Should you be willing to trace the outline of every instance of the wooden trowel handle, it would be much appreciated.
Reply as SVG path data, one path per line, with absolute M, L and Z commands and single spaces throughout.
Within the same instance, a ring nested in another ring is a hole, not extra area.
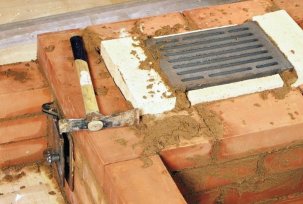
M 71 45 L 72 47 L 75 64 L 78 74 L 81 87 L 82 95 L 84 103 L 86 115 L 88 115 L 92 113 L 99 113 L 99 110 L 95 95 L 93 86 L 91 78 L 87 61 L 87 55 L 84 46 L 83 40 L 81 36 L 74 36 L 70 38 Z

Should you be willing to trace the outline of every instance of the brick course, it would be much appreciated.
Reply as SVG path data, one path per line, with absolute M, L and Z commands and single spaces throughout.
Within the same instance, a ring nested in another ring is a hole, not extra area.
M 41 137 L 45 137 L 47 133 L 46 132 L 47 128 L 46 117 L 45 115 L 38 114 L 40 115 L 35 115 L 33 116 L 10 120 L 0 122 L 0 144 L 17 142 L 29 139 L 37 138 Z
M 302 158 L 303 152 L 303 146 L 299 146 L 299 147 L 288 148 L 282 151 L 272 153 L 267 155 L 264 160 L 264 166 L 267 172 L 270 173 L 275 173 L 284 172 L 301 168 L 303 167 L 303 156 Z
M 254 94 L 224 101 L 208 104 L 208 108 L 220 115 L 223 121 L 225 129 L 223 137 L 213 141 L 204 139 L 177 148 L 173 147 L 161 152 L 161 157 L 171 171 L 180 171 L 176 175 L 188 180 L 192 184 L 180 190 L 185 193 L 190 190 L 196 200 L 206 203 L 223 200 L 227 203 L 254 202 L 301 191 L 302 187 L 302 173 L 298 169 L 302 168 L 302 150 L 300 146 L 284 149 L 289 145 L 302 142 L 302 133 L 303 121 L 301 116 L 303 112 L 302 95 L 298 90 L 293 90 L 283 99 L 279 100 L 270 95 L 265 99 L 258 94 Z M 131 201 L 150 201 L 151 203 L 160 198 L 164 200 L 170 195 L 180 203 L 184 202 L 159 157 L 153 157 L 154 165 L 147 169 L 141 169 L 142 161 L 138 159 L 142 150 L 131 146 L 139 140 L 129 128 L 118 128 L 95 133 L 82 132 L 74 134 L 75 145 L 88 160 L 84 163 L 79 162 L 83 159 L 76 158 L 77 166 L 75 184 L 80 186 L 75 193 L 68 196 L 75 202 L 76 197 L 83 202 L 101 201 L 95 194 L 105 190 L 112 203 Z M 177 24 L 182 25 L 176 32 L 200 28 L 201 29 L 242 23 L 254 16 L 279 8 L 285 8 L 303 27 L 300 9 L 301 1 L 292 1 L 293 4 L 286 4 L 281 1 L 251 0 L 232 4 L 185 11 L 183 15 L 178 13 L 89 27 L 85 32 L 90 32 L 85 42 L 88 46 L 89 62 L 96 93 L 101 112 L 107 115 L 127 110 L 131 108 L 108 74 L 106 67 L 95 48 L 99 46 L 100 40 L 115 38 L 140 29 L 143 34 L 154 35 L 156 31 L 167 25 L 173 27 Z M 39 59 L 65 116 L 72 118 L 84 116 L 82 99 L 68 39 L 73 35 L 83 33 L 78 30 L 39 35 Z M 26 75 L 30 80 L 16 80 L 9 72 L 0 76 L 5 80 L 0 80 L 0 100 L 4 109 L 0 109 L 0 118 L 4 118 L 39 112 L 42 104 L 52 100 L 51 94 L 42 76 L 34 62 L 30 62 L 30 69 L 25 63 L 10 65 L 2 69 L 6 71 L 11 69 L 26 73 L 30 71 L 31 75 Z M 0 130 L 11 135 L 10 139 L 1 139 L 4 144 L 0 146 L 0 165 L 10 165 L 42 159 L 42 152 L 46 146 L 46 140 L 38 135 L 43 136 L 44 115 L 33 123 L 32 118 L 7 121 L 0 124 Z M 161 189 L 165 184 L 156 181 L 162 178 L 170 184 L 171 195 Z M 98 185 L 88 192 L 87 179 L 96 181 Z M 121 138 L 128 142 L 126 147 L 114 141 Z M 15 137 L 17 130 L 29 128 L 27 131 Z M 248 181 L 254 189 L 244 187 Z M 193 177 L 198 174 L 198 179 L 193 184 Z M 87 196 L 80 197 L 83 191 L 87 191 Z M 158 192 L 156 197 L 150 192 Z M 117 176 L 123 180 L 118 183 Z M 41 124 L 40 129 L 34 129 Z M 26 123 L 30 124 L 22 128 Z M 8 143 L 18 141 L 18 143 Z M 130 185 L 134 188 L 126 187 Z
M 41 137 L 41 138 L 34 139 L 18 142 L 3 144 L 0 145 L 0 168 L 3 167 L 29 163 L 31 162 L 38 161 L 42 160 L 43 156 L 43 152 L 46 148 L 47 146 L 47 142 L 45 137 Z
M 223 26 L 237 24 L 241 24 L 248 20 L 257 15 L 261 15 L 266 13 L 272 9 L 273 5 L 270 1 L 264 0 L 252 0 L 248 1 L 242 1 L 237 3 L 221 5 L 203 8 L 194 9 L 189 11 L 184 11 L 184 15 L 200 29 L 203 29 Z

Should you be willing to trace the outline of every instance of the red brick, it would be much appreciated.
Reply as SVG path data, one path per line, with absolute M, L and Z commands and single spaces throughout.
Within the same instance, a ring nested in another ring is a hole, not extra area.
M 160 154 L 162 158 L 168 169 L 175 171 L 177 171 L 188 168 L 203 166 L 207 165 L 210 162 L 211 158 L 211 153 L 212 145 L 210 141 L 203 138 L 199 138 L 200 140 L 201 141 L 196 141 L 195 140 L 196 144 L 180 146 L 177 148 L 171 148 L 163 150 Z
M 259 152 L 268 151 L 274 148 L 288 146 L 293 143 L 302 141 L 303 137 L 302 129 L 303 127 L 303 107 L 303 97 L 299 90 L 292 90 L 283 100 L 276 99 L 270 94 L 267 99 L 261 98 L 259 94 L 252 94 L 247 96 L 239 97 L 234 99 L 217 102 L 209 105 L 210 109 L 220 114 L 224 124 L 224 135 L 220 142 L 221 147 L 217 156 L 221 159 L 231 159 L 245 156 L 255 154 Z
M 80 118 L 85 116 L 84 108 L 80 86 L 77 79 L 78 79 L 77 73 L 73 64 L 73 57 L 69 40 L 71 36 L 79 34 L 79 30 L 70 30 L 72 31 L 67 31 L 55 33 L 51 33 L 43 34 L 38 36 L 38 58 L 40 65 L 44 72 L 51 87 L 55 97 L 58 101 L 58 105 L 61 107 L 67 107 L 62 109 L 62 114 L 67 117 L 72 118 Z M 54 46 L 54 49 L 51 53 L 46 51 L 48 46 Z M 70 97 L 67 90 L 71 90 L 72 93 Z M 66 100 L 59 100 L 62 98 L 71 98 Z M 52 71 L 56 71 L 57 74 L 52 73 Z M 78 98 L 78 101 L 72 99 L 74 98 Z M 57 87 L 59 83 L 60 87 L 61 88 Z M 79 112 L 73 111 L 75 110 Z
M 14 92 L 22 92 L 28 90 L 43 88 L 43 87 L 47 87 L 47 84 L 45 79 L 40 71 L 36 62 L 21 62 L 23 63 L 18 63 L 5 65 L 1 65 L 0 68 L 0 95 L 2 94 L 6 94 Z
M 99 54 L 95 52 L 94 53 L 90 52 L 89 54 L 90 68 L 91 74 L 94 80 L 93 81 L 97 99 L 98 104 L 100 108 L 100 112 L 101 112 L 106 115 L 108 115 L 125 111 L 131 109 L 131 105 L 127 103 L 126 103 L 125 99 L 119 89 L 116 85 L 111 77 L 104 78 L 104 74 L 108 74 L 108 76 L 110 76 L 104 63 L 103 62 L 99 63 L 95 63 L 99 58 Z
M 230 203 L 234 204 L 249 203 L 270 203 L 281 204 L 302 203 L 303 197 L 301 194 L 297 195 L 297 193 L 301 193 L 300 185 L 301 187 L 303 183 L 295 179 L 297 178 L 292 176 L 287 177 L 283 178 L 282 181 L 274 182 L 266 187 L 261 188 L 257 186 L 247 184 L 243 186 L 241 190 L 237 192 L 236 188 L 228 187 L 222 190 L 216 189 L 211 191 L 201 192 L 194 194 L 190 200 L 190 203 L 200 203 L 206 204 L 219 203 L 223 202 L 228 204 Z M 294 194 L 288 196 L 288 192 L 297 192 Z M 287 181 L 285 185 L 283 185 L 283 181 Z M 259 185 L 262 186 L 262 180 Z M 251 188 L 251 191 L 247 190 Z M 286 192 L 283 191 L 284 188 Z
M 151 35 L 155 35 L 156 31 L 166 26 L 168 26 L 172 27 L 178 24 L 181 26 L 183 26 L 183 29 L 182 27 L 176 32 L 183 32 L 186 30 L 184 29 L 187 25 L 187 23 L 183 16 L 179 13 L 172 13 L 168 14 L 159 16 L 151 17 L 144 18 L 139 20 L 139 22 L 142 26 L 142 31 L 144 34 Z
M 273 1 L 279 8 L 287 11 L 288 13 L 294 20 L 298 22 L 303 20 L 303 1 L 301 0 L 273 0 Z
M 0 118 L 14 117 L 15 116 L 31 113 L 40 112 L 42 103 L 50 102 L 51 98 L 51 95 L 47 87 L 46 81 L 42 75 L 40 71 L 36 62 L 24 62 L 20 63 L 6 65 L 2 65 L 0 75 L 0 104 L 1 108 L 0 113 Z
M 0 110 L 0 118 L 4 118 L 13 117 L 26 114 L 35 113 L 41 112 L 41 105 L 48 102 L 52 101 L 52 97 L 49 88 L 42 88 L 40 89 L 30 90 L 22 92 L 4 94 L 0 95 L 0 104 L 2 108 Z
M 172 13 L 168 14 L 157 16 L 143 18 L 113 23 L 108 24 L 96 25 L 87 28 L 96 34 L 103 40 L 108 39 L 117 38 L 121 35 L 121 31 L 129 33 L 132 33 L 135 26 L 142 27 L 141 31 L 143 34 L 150 35 L 155 35 L 155 32 L 165 26 L 169 26 L 172 27 L 178 24 L 182 27 L 176 32 L 184 32 L 187 25 L 187 23 L 182 14 L 178 13 Z M 182 28 L 183 24 L 184 28 Z
M 179 191 L 176 185 L 173 181 L 161 160 L 158 156 L 151 157 L 152 165 L 148 167 L 144 168 L 142 160 L 138 159 L 107 165 L 105 168 L 106 175 L 105 180 L 105 186 L 104 188 L 106 193 L 109 197 L 109 203 L 146 203 L 153 204 L 164 203 L 169 204 L 186 203 L 183 197 Z
M 40 138 L 29 140 L 19 142 L 4 144 L 0 145 L 0 167 L 9 166 L 20 164 L 28 163 L 40 160 L 42 160 L 43 156 L 43 152 L 46 148 L 47 146 L 47 142 L 45 137 L 41 137 L 43 138 Z
M 118 88 L 116 86 L 112 78 L 105 78 L 107 79 L 101 78 L 102 74 L 107 73 L 107 68 L 106 68 L 104 63 L 100 63 L 98 66 L 94 66 L 90 65 L 91 68 L 92 66 L 91 72 L 93 76 L 98 76 L 100 77 L 95 77 L 94 83 L 95 91 L 98 95 L 96 95 L 97 101 L 100 108 L 100 112 L 101 112 L 106 115 L 108 115 L 125 111 L 131 109 L 131 105 L 127 103 L 125 103 L 125 99 Z M 98 90 L 104 90 L 107 92 L 104 94 L 98 94 Z M 92 59 L 91 55 L 89 59 Z
M 63 191 L 64 189 L 64 193 L 68 202 L 72 204 L 79 204 L 79 200 L 76 196 L 75 191 L 72 191 L 66 181 L 65 183 Z M 80 189 L 83 186 L 79 186 Z
M 257 15 L 261 15 L 270 11 L 273 5 L 270 1 L 264 0 L 251 0 L 249 1 L 242 1 L 237 3 L 227 4 L 203 8 L 194 9 L 189 11 L 185 11 L 184 14 L 185 16 L 196 24 L 198 28 L 202 29 L 216 27 L 224 26 L 234 24 L 241 24 L 252 18 L 252 17 Z
M 218 154 L 218 159 L 233 159 L 249 155 L 253 155 L 257 154 L 261 152 L 271 151 L 277 148 L 281 148 L 292 144 L 297 142 L 302 143 L 302 133 L 297 131 L 302 128 L 302 124 L 298 124 L 287 127 L 274 128 L 270 130 L 266 131 L 262 131 L 245 135 L 226 138 L 221 142 L 221 148 Z
M 36 115 L 34 116 L 33 116 L 22 118 L 5 121 L 1 122 L 0 125 L 0 144 L 16 142 L 18 141 L 36 138 L 46 136 L 47 123 L 46 122 L 46 116 L 44 115 Z
M 81 203 L 95 203 L 93 199 L 92 200 L 92 196 L 89 191 L 89 190 L 82 179 L 77 175 L 75 175 L 74 178 L 74 185 L 75 187 L 74 192 L 75 190 L 74 194 L 76 197 L 76 202 L 80 204 Z M 77 170 L 76 168 L 74 174 L 78 174 Z
M 297 195 L 290 195 L 285 198 L 282 200 L 275 202 L 273 203 L 278 204 L 302 204 L 303 202 L 303 195 L 301 194 Z
M 254 184 L 250 184 L 241 188 L 237 189 L 233 189 L 227 190 L 224 199 L 224 203 L 231 203 L 235 204 L 239 203 L 255 203 L 261 201 L 270 199 L 276 197 L 280 197 L 299 192 L 302 192 L 303 185 L 302 178 L 302 170 L 300 170 L 295 172 L 286 174 L 280 174 L 275 177 L 267 178 L 269 180 L 261 180 Z
M 100 183 L 96 180 L 93 172 L 88 164 L 87 160 L 83 157 L 84 154 L 79 150 L 81 150 L 77 145 L 74 149 L 75 172 L 75 176 L 77 176 L 78 181 L 82 183 L 81 187 L 78 185 L 74 185 L 75 189 L 74 190 L 77 195 L 87 194 L 90 198 L 93 201 L 90 203 L 102 203 L 104 202 L 106 198 Z M 88 203 L 83 201 L 80 203 Z
M 46 82 L 37 66 L 36 62 L 22 62 L 24 63 L 19 63 L 1 66 L 0 81 L 0 104 L 1 108 L 0 113 L 0 118 L 5 118 L 12 117 L 20 115 L 32 113 L 41 112 L 41 105 L 52 100 L 52 98 Z
M 242 182 L 244 180 L 256 174 L 257 168 L 258 157 L 254 157 L 252 158 L 246 159 L 230 162 L 223 164 L 212 165 L 210 166 L 192 169 L 181 171 L 177 176 L 182 179 L 186 187 L 190 189 L 195 192 L 206 191 L 216 188 L 228 185 L 234 183 Z
M 210 191 L 204 192 L 196 193 L 192 199 L 190 200 L 193 200 L 189 203 L 204 204 L 209 204 L 220 203 L 219 200 L 221 193 L 217 190 L 212 190 L 214 191 Z
M 303 147 L 297 147 L 293 149 L 288 149 L 284 151 L 272 153 L 266 156 L 264 160 L 264 166 L 266 169 L 268 173 L 274 173 L 283 172 L 296 169 L 303 168 Z

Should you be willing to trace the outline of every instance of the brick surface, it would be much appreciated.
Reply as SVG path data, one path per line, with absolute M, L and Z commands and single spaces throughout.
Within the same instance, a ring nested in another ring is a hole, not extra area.
M 210 141 L 202 138 L 201 139 L 200 137 L 201 141 L 197 142 L 199 144 L 193 144 L 193 145 L 175 148 L 171 148 L 163 150 L 160 154 L 164 162 L 169 169 L 175 171 L 182 170 L 182 169 L 195 167 L 208 165 L 211 159 L 211 153 L 212 145 Z
M 282 200 L 275 202 L 273 203 L 278 204 L 302 204 L 303 202 L 303 195 L 301 194 L 297 195 L 290 195 L 285 198 Z
M 281 9 L 286 10 L 291 17 L 296 21 L 298 22 L 303 20 L 303 11 L 302 13 L 303 7 L 303 1 L 301 0 L 286 0 L 288 1 L 282 0 L 273 0 L 274 3 Z
M 255 181 L 255 183 L 247 183 L 239 184 L 238 187 L 230 186 L 221 189 L 217 189 L 210 191 L 199 192 L 195 194 L 189 199 L 189 203 L 199 203 L 203 204 L 220 203 L 232 204 L 251 203 L 277 203 L 281 204 L 292 203 L 300 203 L 302 200 L 302 196 L 299 195 L 302 191 L 302 172 L 297 171 L 292 174 L 277 174 L 260 180 L 260 178 Z
M 80 195 L 84 193 L 91 197 L 92 203 L 106 203 L 106 198 L 100 183 L 96 180 L 93 172 L 88 164 L 87 160 L 83 158 L 84 154 L 81 152 L 81 149 L 77 147 L 74 148 L 75 170 L 75 175 L 79 181 L 80 182 L 82 183 L 81 187 L 76 185 L 74 185 L 75 189 L 75 194 Z M 83 203 L 85 202 L 80 202 Z
M 94 171 L 91 171 L 89 166 L 88 161 L 95 161 L 93 160 L 89 160 L 85 158 L 94 158 L 95 156 L 91 150 L 90 154 L 85 153 L 82 151 L 86 149 L 82 147 L 87 145 L 85 141 L 86 140 L 79 142 L 78 136 L 73 138 L 74 153 L 73 157 L 74 165 L 74 189 L 73 191 L 69 188 L 67 182 L 64 187 L 64 190 L 67 196 L 68 201 L 73 204 L 90 203 L 102 203 L 100 202 L 96 202 L 95 198 L 101 196 L 101 190 L 96 194 L 95 189 L 97 184 L 100 189 L 103 182 L 98 175 L 103 175 L 103 166 L 94 162 Z M 49 128 L 48 129 L 48 144 L 51 148 L 53 145 L 54 137 L 56 136 L 53 132 L 53 128 Z M 49 127 L 53 126 L 52 120 L 48 117 L 48 123 Z M 95 192 L 92 196 L 91 191 Z
M 157 31 L 162 34 L 160 35 L 165 35 L 165 33 L 162 33 L 158 30 L 164 27 L 169 26 L 172 28 L 177 25 L 181 26 L 180 27 L 176 32 L 184 32 L 185 30 L 190 28 L 186 28 L 188 25 L 186 21 L 183 16 L 179 13 L 170 13 L 172 14 L 168 14 L 159 16 L 145 18 L 138 20 L 139 24 L 141 24 L 143 33 L 149 35 L 158 35 Z
M 4 144 L 0 145 L 0 167 L 9 166 L 27 163 L 37 161 L 42 159 L 43 157 L 43 152 L 46 148 L 47 144 L 46 138 L 44 136 L 43 138 L 39 138 L 25 141 L 12 143 Z
M 29 117 L 28 117 L 0 122 L 0 144 L 16 142 L 23 140 L 31 139 L 41 137 L 45 137 L 46 135 L 47 124 L 46 121 L 46 116 L 42 115 L 37 115 Z
M 189 20 L 196 24 L 198 28 L 202 29 L 229 25 L 236 24 L 241 24 L 250 19 L 254 16 L 263 14 L 269 12 L 273 9 L 273 5 L 270 1 L 264 0 L 253 0 L 249 1 L 243 1 L 236 3 L 221 5 L 205 8 L 201 8 L 188 11 L 185 11 L 184 14 Z
M 194 195 L 189 201 L 189 203 L 204 204 L 209 204 L 220 203 L 220 192 L 217 190 L 212 190 L 214 191 L 201 192 Z
M 23 63 L 18 63 L 5 65 L 1 65 L 0 68 L 0 95 L 15 92 L 20 92 L 28 90 L 43 88 L 43 87 L 47 87 L 47 84 L 45 79 L 40 71 L 36 62 L 21 62 Z
M 303 152 L 303 147 L 295 147 L 297 148 L 288 149 L 284 151 L 280 152 L 277 152 L 267 155 L 264 160 L 264 166 L 266 169 L 268 173 L 274 173 L 283 172 L 296 169 L 303 168 L 303 156 L 302 158 Z
M 302 191 L 303 186 L 302 177 L 302 170 L 286 174 L 276 175 L 275 179 L 271 178 L 268 178 L 262 181 L 261 180 L 256 183 L 236 189 L 231 189 L 226 191 L 224 197 L 224 203 L 231 203 L 235 204 L 240 203 L 254 203 L 265 200 L 271 199 L 275 197 L 285 196 L 291 194 Z
M 74 190 L 74 194 L 76 197 L 76 202 L 81 203 L 95 203 L 95 202 L 92 197 L 91 193 L 88 191 L 91 189 L 87 188 L 87 187 L 84 180 L 83 180 L 77 175 L 75 175 L 74 178 L 74 184 L 75 188 Z M 77 169 L 76 169 L 74 173 L 77 174 L 78 174 Z
M 47 87 L 46 81 L 42 75 L 40 71 L 36 62 L 24 62 L 22 63 L 17 63 L 8 65 L 4 65 L 0 66 L 0 101 L 1 107 L 0 114 L 0 118 L 12 117 L 24 114 L 39 112 L 41 111 L 41 104 L 51 101 L 51 95 Z
M 218 158 L 230 159 L 247 155 L 256 154 L 261 151 L 267 151 L 271 148 L 282 147 L 290 144 L 294 142 L 302 141 L 302 132 L 303 118 L 299 116 L 303 114 L 302 104 L 303 105 L 302 95 L 299 90 L 293 90 L 283 99 L 275 99 L 272 95 L 268 95 L 268 99 L 264 99 L 258 94 L 254 94 L 233 99 L 214 103 L 209 105 L 209 108 L 221 115 L 224 125 L 224 135 L 220 143 L 220 149 L 218 152 Z M 279 117 L 277 117 L 277 113 L 279 113 Z
M 181 203 L 186 203 L 184 199 L 178 189 L 176 185 L 173 181 L 161 160 L 158 156 L 154 156 L 150 158 L 153 164 L 147 168 L 143 168 L 143 160 L 138 159 L 112 164 L 106 166 L 106 174 L 105 191 L 109 197 L 109 203 L 144 203 L 148 204 L 155 203 L 155 204 L 162 203 L 170 203 L 174 204 Z
M 138 138 L 134 134 L 129 128 L 116 128 L 112 129 L 104 130 L 100 132 L 90 133 L 87 132 L 75 133 L 74 139 L 75 145 L 83 150 L 83 153 L 88 160 L 89 165 L 94 173 L 96 179 L 103 187 L 104 181 L 104 168 L 106 164 L 113 163 L 121 161 L 128 160 L 132 158 L 136 158 L 140 155 L 141 151 L 140 147 L 133 148 L 133 145 L 138 142 Z M 127 141 L 127 145 L 120 144 L 117 140 Z
M 73 192 L 68 185 L 67 182 L 65 182 L 64 189 L 63 189 L 66 196 L 67 201 L 72 204 L 79 204 L 79 200 L 76 196 L 75 191 Z M 79 186 L 79 188 L 83 187 L 84 186 Z
M 72 97 L 81 99 L 81 96 L 80 86 L 77 82 L 77 74 L 74 66 L 73 65 L 73 58 L 70 44 L 69 39 L 72 35 L 76 35 L 80 32 L 72 30 L 68 32 L 62 32 L 50 34 L 43 34 L 38 37 L 38 59 L 42 69 L 43 69 L 54 94 L 58 100 L 60 107 L 74 107 L 72 108 L 65 108 L 62 110 L 64 116 L 72 118 L 79 118 L 84 116 L 84 110 L 83 101 L 75 102 Z M 70 96 L 67 96 L 66 90 L 70 90 L 74 93 Z M 68 100 L 59 100 L 62 98 L 67 98 L 67 97 L 72 99 Z M 54 88 L 59 84 L 61 88 Z M 57 75 L 51 72 L 56 70 Z M 74 109 L 79 110 L 77 113 Z M 53 50 L 47 48 L 52 48 L 53 46 Z M 56 75 L 62 76 L 61 78 Z
M 176 176 L 183 181 L 185 186 L 192 191 L 195 192 L 205 191 L 234 183 L 240 183 L 244 180 L 255 175 L 257 170 L 258 157 L 252 157 L 252 158 L 231 162 L 225 164 L 213 165 L 205 167 L 186 170 L 176 174 Z
M 93 84 L 95 89 L 97 100 L 100 110 L 103 114 L 108 115 L 115 113 L 122 112 L 130 109 L 132 107 L 125 100 L 125 99 L 108 72 L 107 68 L 102 60 L 100 62 L 100 55 L 94 50 L 92 51 L 88 50 L 88 54 L 90 70 L 93 80 Z M 95 45 L 98 46 L 100 45 Z
M 168 26 L 172 28 L 176 25 L 180 25 L 180 28 L 175 31 L 178 32 L 184 32 L 188 24 L 187 22 L 180 13 L 171 13 L 165 15 L 150 17 L 139 19 L 125 21 L 107 24 L 97 25 L 88 27 L 88 29 L 96 35 L 95 37 L 99 38 L 101 40 L 112 39 L 124 36 L 128 34 L 133 34 L 137 32 L 140 32 L 147 35 L 155 35 L 157 31 L 166 26 Z
M 21 93 L 19 92 L 13 93 L 9 93 L 0 95 L 1 106 L 0 113 L 0 118 L 6 118 L 13 117 L 21 115 L 41 112 L 41 105 L 48 102 L 52 101 L 52 97 L 50 91 L 48 87 L 44 88 L 31 90 L 28 90 Z

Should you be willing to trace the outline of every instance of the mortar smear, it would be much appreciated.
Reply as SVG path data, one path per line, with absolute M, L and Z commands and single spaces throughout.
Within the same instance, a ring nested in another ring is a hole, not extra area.
M 24 71 L 18 71 L 10 69 L 0 72 L 0 76 L 3 76 L 9 78 L 13 78 L 13 80 L 23 83 L 29 80 L 30 80 L 30 78 L 28 72 Z
M 181 141 L 187 140 L 189 141 L 195 138 L 199 137 L 203 137 L 215 140 L 223 136 L 223 123 L 220 117 L 215 113 L 209 110 L 203 105 L 198 105 L 189 108 L 178 113 L 166 113 L 160 117 L 148 115 L 143 116 L 141 123 L 133 128 L 137 136 L 141 138 L 140 145 L 144 148 L 141 157 L 144 158 L 156 154 L 167 147 L 180 145 Z
M 139 68 L 144 70 L 148 70 L 153 69 L 158 73 L 169 91 L 173 93 L 173 95 L 169 97 L 177 96 L 177 102 L 178 100 L 178 96 L 176 95 L 181 95 L 175 92 L 184 92 L 184 90 L 177 90 L 172 88 L 169 81 L 167 76 L 162 71 L 160 65 L 160 60 L 161 56 L 159 50 L 159 48 L 155 45 L 147 47 L 146 42 L 146 40 L 152 37 L 145 34 L 142 31 L 140 21 L 136 22 L 134 27 L 131 32 L 132 35 L 134 40 L 139 42 L 139 45 L 134 44 L 133 46 L 138 46 L 143 50 L 146 57 L 146 59 L 140 62 Z M 183 30 L 184 26 L 185 25 L 177 24 L 173 26 L 171 26 L 167 25 L 155 31 L 154 37 L 155 36 L 157 36 L 173 34 L 178 33 L 182 28 Z M 137 53 L 133 53 L 134 56 Z
M 184 28 L 184 25 L 178 24 L 177 24 L 173 26 L 172 27 L 168 25 L 163 27 L 160 29 L 159 29 L 155 32 L 155 36 L 160 36 L 172 34 L 177 33 L 180 29 Z
M 85 43 L 85 48 L 87 52 L 92 52 L 99 51 L 100 49 L 101 37 L 95 32 L 90 29 L 92 28 L 86 27 L 82 32 L 82 36 Z
M 280 75 L 284 83 L 283 87 L 271 90 L 264 91 L 260 93 L 260 97 L 265 100 L 267 99 L 270 94 L 276 99 L 280 100 L 285 98 L 292 88 L 291 85 L 297 81 L 298 77 L 296 72 L 293 68 L 292 70 L 288 70 L 281 73 Z

